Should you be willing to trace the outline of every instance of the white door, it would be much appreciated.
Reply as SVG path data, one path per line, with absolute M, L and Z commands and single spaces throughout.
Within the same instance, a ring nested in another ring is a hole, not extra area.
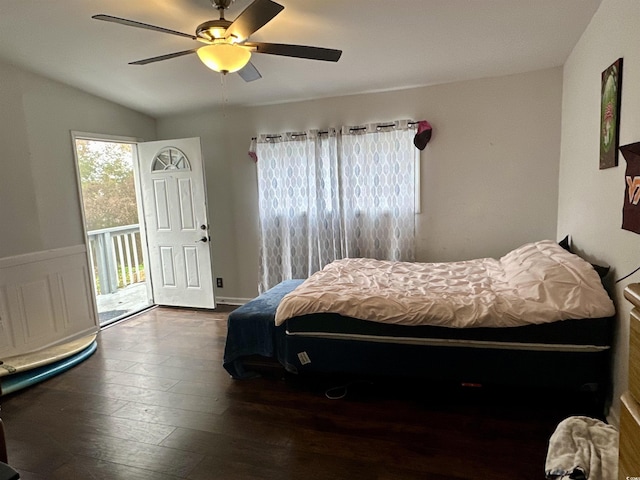
M 210 249 L 210 243 L 204 172 L 199 138 L 182 139 L 142 143 L 138 144 L 140 186 L 149 254 L 149 270 L 155 304 L 201 308 L 215 308 Z

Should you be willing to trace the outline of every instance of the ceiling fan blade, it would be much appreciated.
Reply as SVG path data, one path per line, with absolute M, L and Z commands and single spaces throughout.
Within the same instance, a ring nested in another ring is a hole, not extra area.
M 253 64 L 250 61 L 247 65 L 237 72 L 242 79 L 246 82 L 251 82 L 263 78 L 259 72 Z
M 165 60 L 174 58 L 194 53 L 199 49 L 194 47 L 194 49 L 167 54 L 155 57 L 153 57 L 129 63 L 131 65 L 145 65 L 147 64 Z
M 283 6 L 270 0 L 256 0 L 243 11 L 227 29 L 225 35 L 227 39 L 231 36 L 236 37 L 238 43 L 247 39 L 251 35 L 262 27 L 284 9 Z
M 325 48 L 308 46 L 257 42 L 247 42 L 242 45 L 255 48 L 255 53 L 278 55 L 316 60 L 337 62 L 342 54 L 342 50 L 329 49 Z
M 133 27 L 142 28 L 159 32 L 164 33 L 180 36 L 192 39 L 197 40 L 196 36 L 156 26 L 135 21 L 126 19 L 103 14 L 99 14 L 91 17 L 94 19 L 111 22 Z

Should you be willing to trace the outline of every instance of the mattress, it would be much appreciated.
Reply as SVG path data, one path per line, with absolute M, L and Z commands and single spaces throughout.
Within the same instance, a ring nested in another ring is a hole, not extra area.
M 410 326 L 374 322 L 341 316 L 336 314 L 326 313 L 306 315 L 287 320 L 285 324 L 287 337 L 317 338 L 397 344 L 441 346 L 452 347 L 507 349 L 515 350 L 585 352 L 596 352 L 608 350 L 611 344 L 611 318 L 572 319 L 550 323 L 500 328 L 481 327 L 460 329 L 426 325 Z
M 312 373 L 335 374 L 352 377 L 377 377 L 386 376 L 419 378 L 425 381 L 441 381 L 459 384 L 515 386 L 547 388 L 554 394 L 566 391 L 587 391 L 603 397 L 610 388 L 610 350 L 613 318 L 571 319 L 552 323 L 500 328 L 470 328 L 464 329 L 430 326 L 405 326 L 366 321 L 329 314 L 314 314 L 287 320 L 284 325 L 286 338 L 282 362 L 288 371 L 298 374 Z

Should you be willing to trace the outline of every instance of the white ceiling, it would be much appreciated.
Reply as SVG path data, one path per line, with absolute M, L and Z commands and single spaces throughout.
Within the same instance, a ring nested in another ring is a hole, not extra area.
M 128 62 L 197 47 L 201 44 L 186 38 L 91 19 L 92 15 L 101 13 L 130 19 L 192 34 L 199 23 L 219 17 L 209 0 L 0 0 L 0 59 L 155 117 L 221 105 L 256 105 L 406 88 L 529 71 L 563 65 L 602 0 L 276 0 L 286 8 L 269 23 L 251 37 L 252 41 L 299 44 L 341 49 L 344 53 L 338 63 L 254 54 L 252 61 L 264 78 L 247 84 L 235 73 L 225 77 L 206 68 L 194 54 L 143 66 L 130 66 Z M 236 0 L 226 12 L 226 18 L 233 20 L 252 0 Z

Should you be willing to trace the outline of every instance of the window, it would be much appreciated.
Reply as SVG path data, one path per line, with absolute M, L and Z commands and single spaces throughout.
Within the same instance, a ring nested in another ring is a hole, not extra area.
M 257 158 L 261 244 L 261 292 L 288 278 L 305 278 L 334 260 L 347 257 L 358 257 L 410 261 L 414 259 L 416 168 L 419 153 L 413 144 L 414 128 L 405 121 L 382 126 L 372 125 L 277 135 L 264 135 L 259 138 L 256 150 Z
M 155 157 L 152 164 L 152 171 L 155 172 L 162 171 L 185 170 L 190 170 L 191 168 L 188 160 L 184 153 L 178 149 L 173 147 L 168 147 L 161 150 Z

